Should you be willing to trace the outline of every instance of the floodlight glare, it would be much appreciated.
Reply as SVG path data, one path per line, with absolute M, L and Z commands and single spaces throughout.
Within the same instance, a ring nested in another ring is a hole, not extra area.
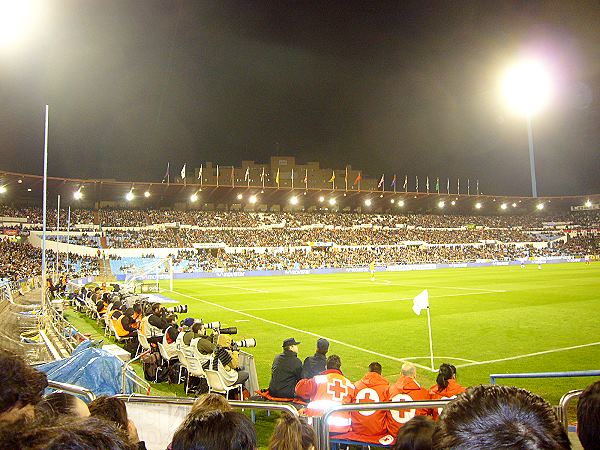
M 396 200 L 392 199 L 389 201 L 393 204 L 396 202 L 394 201 Z
M 332 206 L 336 204 L 336 199 L 334 198 L 330 198 L 329 200 L 329 204 Z
M 452 206 L 455 206 L 456 205 L 456 201 L 454 200 L 452 200 L 451 203 Z
M 298 203 L 298 198 L 296 196 L 292 196 L 289 201 L 291 205 L 297 205 Z
M 30 188 L 28 188 L 27 191 L 30 192 L 33 190 Z
M 135 197 L 132 191 L 129 191 L 126 195 L 125 197 L 127 201 L 132 201 L 134 198 Z
M 482 208 L 482 204 L 479 202 L 478 201 L 475 205 L 476 210 L 477 209 L 481 209 Z
M 544 204 L 542 203 L 538 203 L 536 206 L 537 209 L 540 210 L 544 209 Z
M 257 202 L 257 198 L 256 195 L 253 195 L 249 197 L 249 203 L 254 204 Z
M 371 199 L 366 199 L 364 202 L 365 206 L 367 206 L 367 207 L 371 206 L 372 202 Z
M 145 191 L 144 193 L 144 197 L 147 198 L 148 198 L 152 195 L 151 194 L 149 191 Z
M 9 46 L 18 40 L 20 36 L 26 35 L 28 31 L 34 29 L 36 24 L 36 20 L 41 14 L 41 9 L 44 6 L 40 0 L 0 0 L 0 48 Z
M 439 201 L 438 203 L 438 207 L 441 209 L 445 207 L 445 202 L 443 201 Z
M 240 200 L 244 199 L 243 198 L 243 196 L 241 193 L 237 195 L 237 199 Z
M 592 202 L 588 199 L 585 203 L 585 206 L 589 208 L 592 206 Z
M 505 72 L 502 83 L 502 93 L 509 107 L 518 113 L 529 117 L 533 116 L 547 105 L 552 95 L 552 83 L 548 70 L 538 61 L 531 60 L 520 62 L 510 68 Z
M 7 190 L 5 186 L 0 186 L 0 194 L 2 194 L 6 193 Z
M 508 206 L 506 203 L 502 203 L 504 204 L 501 204 L 501 208 L 502 210 L 506 210 Z
M 80 188 L 79 190 L 75 191 L 73 195 L 74 199 L 76 200 L 80 200 L 83 196 L 83 195 Z
M 512 203 L 512 207 L 515 207 L 513 208 L 517 207 L 517 204 L 516 203 Z
M 320 203 L 324 202 L 325 199 L 324 196 L 319 196 L 318 200 L 320 201 L 318 202 L 322 202 Z
M 192 202 L 196 202 L 198 199 L 198 195 L 195 193 L 190 196 L 190 201 Z
M 404 200 L 400 200 L 399 202 L 398 200 L 398 206 L 400 207 L 404 207 L 405 203 Z

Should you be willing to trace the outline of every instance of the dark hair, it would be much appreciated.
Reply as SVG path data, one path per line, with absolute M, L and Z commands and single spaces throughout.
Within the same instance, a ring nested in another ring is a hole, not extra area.
M 88 406 L 91 416 L 101 418 L 109 421 L 119 426 L 124 430 L 128 430 L 128 417 L 125 402 L 121 399 L 113 397 L 101 396 L 90 402 Z
M 142 306 L 139 304 L 137 303 L 133 305 L 133 308 L 134 312 L 138 314 L 142 313 Z
M 122 305 L 121 301 L 118 300 L 113 303 L 112 309 L 120 309 Z
M 326 368 L 329 369 L 333 369 L 340 370 L 341 366 L 341 360 L 339 356 L 337 355 L 331 355 L 327 358 L 326 363 Z
M 124 315 L 129 317 L 133 317 L 134 313 L 134 309 L 132 308 L 126 308 L 124 312 Z
M 62 416 L 75 417 L 80 417 L 76 409 L 80 401 L 76 396 L 62 392 L 53 392 L 42 399 L 35 407 L 35 412 L 36 420 L 45 421 L 49 423 L 56 420 Z
M 456 368 L 452 365 L 444 363 L 440 365 L 440 366 L 436 380 L 436 382 L 440 390 L 440 391 L 446 389 L 448 386 L 448 380 L 452 378 L 456 375 Z
M 152 303 L 151 310 L 153 312 L 159 311 L 161 307 L 161 304 L 159 303 Z
M 202 394 L 195 400 L 191 411 L 195 413 L 201 410 L 212 410 L 231 411 L 232 409 L 229 403 L 225 397 L 219 394 L 212 392 L 214 393 L 208 393 Z
M 0 384 L 0 415 L 16 406 L 35 405 L 41 400 L 44 391 L 48 384 L 46 374 L 38 371 L 26 364 L 24 360 L 13 354 L 0 349 L 0 372 L 2 375 L 2 381 Z
M 541 397 L 521 388 L 495 385 L 487 386 L 481 385 L 469 389 L 460 395 L 443 409 L 436 426 L 433 437 L 433 449 L 459 448 L 463 450 L 512 448 L 533 450 L 544 449 L 570 449 L 571 445 L 567 434 L 550 405 Z
M 430 450 L 432 447 L 432 437 L 436 423 L 429 416 L 415 416 L 403 425 L 399 430 L 394 450 Z
M 83 419 L 63 419 L 55 424 L 51 425 L 40 423 L 35 423 L 20 427 L 8 426 L 0 427 L 0 438 L 3 448 L 12 448 L 22 450 L 136 450 L 137 446 L 131 443 L 125 431 L 117 429 L 107 421 L 90 417 Z
M 257 446 L 256 432 L 253 424 L 246 416 L 238 412 L 213 410 L 213 411 L 200 410 L 194 413 L 190 413 L 175 433 L 171 445 L 171 450 L 255 450 Z
M 283 413 L 277 423 L 268 445 L 269 450 L 306 450 L 316 446 L 316 435 L 313 428 L 306 422 L 288 413 Z
M 203 325 L 203 324 L 199 322 L 195 322 L 192 326 L 191 329 L 193 333 L 198 333 L 201 329 Z
M 372 362 L 369 366 L 369 372 L 375 372 L 381 375 L 382 373 L 382 367 L 380 363 L 376 362 Z
M 586 388 L 580 395 L 577 406 L 577 434 L 582 445 L 585 450 L 600 450 L 600 381 L 597 381 Z

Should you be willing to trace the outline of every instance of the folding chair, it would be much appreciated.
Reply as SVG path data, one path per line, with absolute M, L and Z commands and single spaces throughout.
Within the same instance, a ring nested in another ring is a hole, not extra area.
M 191 376 L 201 378 L 207 378 L 204 370 L 202 367 L 202 363 L 200 359 L 196 356 L 191 346 L 183 346 L 180 350 L 184 356 L 185 362 L 186 367 L 188 371 L 188 376 L 186 382 L 185 392 L 188 393 L 189 383 L 189 377 Z M 192 340 L 191 344 L 195 344 L 194 340 Z
M 224 394 L 227 399 L 228 397 L 228 392 L 237 390 L 239 393 L 239 399 L 243 399 L 243 393 L 241 384 L 235 384 L 231 386 L 227 386 L 223 379 L 221 375 L 218 371 L 207 369 L 205 372 L 207 380 L 209 387 L 209 392 L 214 392 Z

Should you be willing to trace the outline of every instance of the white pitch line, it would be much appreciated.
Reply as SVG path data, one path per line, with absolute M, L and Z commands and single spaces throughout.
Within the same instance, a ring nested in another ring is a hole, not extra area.
M 417 287 L 422 289 L 427 288 L 451 289 L 458 290 L 481 291 L 489 292 L 502 293 L 509 292 L 506 290 L 487 289 L 481 288 L 464 287 L 446 286 L 428 285 L 425 283 L 420 285 L 401 283 L 395 283 L 388 280 L 374 281 L 365 280 L 363 281 L 335 280 L 322 280 L 320 281 L 331 283 L 335 283 L 368 284 L 370 285 L 375 284 L 390 286 Z
M 224 287 L 234 289 L 238 289 L 252 292 L 261 293 L 269 293 L 269 291 L 242 287 L 232 285 L 215 283 L 205 283 L 206 285 L 213 286 Z
M 178 292 L 173 290 L 173 293 L 219 308 L 257 320 L 274 325 L 282 327 L 287 329 L 319 338 L 323 337 L 332 342 L 360 351 L 392 360 L 398 362 L 406 362 L 406 359 L 399 358 L 373 351 L 337 340 L 323 335 L 304 330 L 256 316 L 242 311 L 237 310 L 212 302 Z M 432 371 L 431 367 L 424 366 L 417 363 L 413 363 L 415 366 L 425 370 Z
M 477 362 L 473 362 L 461 365 L 455 366 L 458 368 L 466 367 L 470 366 L 488 364 L 519 359 L 535 356 L 553 353 L 571 350 L 581 348 L 593 346 L 600 345 L 600 341 L 591 343 L 574 346 L 560 348 L 548 350 L 526 354 L 510 357 L 491 360 Z
M 308 308 L 318 307 L 337 306 L 378 303 L 402 301 L 413 300 L 413 297 L 404 297 L 404 298 L 362 301 L 334 303 L 328 303 L 304 305 L 283 306 L 277 307 L 255 308 L 249 308 L 241 309 L 238 311 L 261 311 L 287 309 Z M 451 294 L 435 296 L 429 296 L 429 298 L 440 298 L 464 296 L 475 295 L 482 295 L 496 293 L 495 291 L 490 291 L 488 292 L 477 292 L 469 293 Z

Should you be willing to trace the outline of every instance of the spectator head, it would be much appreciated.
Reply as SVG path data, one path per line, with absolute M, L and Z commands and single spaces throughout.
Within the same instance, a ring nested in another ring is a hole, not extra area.
M 214 410 L 225 411 L 231 411 L 232 409 L 226 398 L 224 396 L 214 393 L 207 393 L 199 396 L 195 401 L 192 407 L 192 412 L 195 413 L 201 410 L 210 411 Z
M 331 355 L 327 358 L 326 363 L 326 367 L 327 369 L 331 369 L 340 370 L 341 366 L 341 360 L 339 356 L 337 355 Z
M 29 366 L 25 361 L 13 354 L 0 350 L 0 372 L 2 375 L 2 383 L 0 383 L 0 422 L 13 422 L 23 417 L 32 417 L 34 412 L 33 406 L 41 400 L 44 389 L 48 386 L 46 374 L 38 371 Z
M 323 338 L 319 338 L 317 341 L 317 353 L 319 353 L 325 355 L 327 354 L 329 347 L 329 342 L 327 339 Z
M 430 450 L 432 447 L 432 437 L 436 423 L 429 416 L 415 416 L 403 425 L 399 430 L 394 450 Z
M 159 303 L 152 303 L 152 305 L 151 310 L 153 314 L 157 314 L 159 313 L 161 308 L 161 304 Z
M 5 448 L 12 448 L 22 450 L 134 450 L 138 448 L 130 442 L 126 433 L 105 420 L 89 417 L 74 420 L 70 418 L 63 418 L 53 424 L 35 422 L 26 426 L 15 427 L 11 426 L 0 426 L 0 440 Z
M 316 435 L 313 428 L 309 424 L 290 414 L 284 413 L 277 422 L 272 436 L 269 442 L 268 449 L 271 450 L 311 450 L 315 448 L 316 444 Z
M 369 366 L 369 372 L 374 372 L 379 374 L 380 376 L 382 373 L 382 367 L 380 363 L 376 362 L 372 362 Z
M 118 301 L 118 300 L 114 302 L 112 308 L 114 310 L 121 309 L 122 305 L 121 301 Z
M 445 390 L 448 386 L 448 380 L 453 379 L 451 378 L 456 378 L 456 369 L 453 365 L 444 363 L 440 365 L 440 366 L 436 380 L 436 382 L 440 390 Z
M 256 432 L 253 424 L 246 416 L 238 412 L 213 410 L 213 411 L 200 410 L 190 413 L 173 436 L 171 450 L 202 450 L 206 449 L 217 450 L 255 450 L 257 446 Z
M 416 368 L 413 363 L 408 362 L 404 362 L 401 368 L 401 373 L 404 377 L 405 376 L 412 378 L 416 378 Z
M 134 309 L 132 308 L 126 308 L 124 312 L 124 315 L 129 317 L 132 318 L 134 314 Z
M 73 395 L 62 392 L 54 392 L 43 398 L 35 407 L 35 413 L 36 419 L 44 421 L 52 422 L 64 416 L 72 418 L 84 418 L 89 416 L 90 412 L 85 402 Z
M 191 328 L 195 324 L 195 320 L 193 318 L 189 317 L 187 318 L 182 320 L 180 324 L 183 328 L 187 329 Z
M 203 323 L 201 322 L 197 322 L 193 324 L 191 329 L 193 333 L 203 335 L 205 334 L 205 328 Z
M 100 418 L 109 421 L 125 430 L 128 428 L 128 417 L 125 402 L 118 398 L 103 396 L 101 396 L 90 402 L 88 406 L 90 414 L 93 417 Z
M 567 434 L 550 405 L 542 398 L 524 389 L 513 387 L 495 385 L 487 386 L 479 385 L 461 394 L 444 408 L 439 418 L 433 437 L 433 449 L 459 449 L 464 450 L 487 449 L 526 449 L 530 450 L 553 449 L 570 449 L 571 445 Z
M 139 315 L 142 314 L 142 308 L 141 304 L 137 303 L 133 305 L 133 309 L 135 313 Z
M 166 319 L 168 323 L 174 325 L 172 324 L 177 324 L 178 315 L 173 314 L 168 316 L 167 317 Z
M 288 338 L 283 341 L 283 342 L 282 346 L 284 350 L 290 350 L 296 353 L 298 353 L 298 346 L 301 342 L 296 341 L 295 338 Z
M 586 388 L 579 397 L 577 408 L 577 433 L 584 450 L 600 450 L 600 381 L 597 381 Z

